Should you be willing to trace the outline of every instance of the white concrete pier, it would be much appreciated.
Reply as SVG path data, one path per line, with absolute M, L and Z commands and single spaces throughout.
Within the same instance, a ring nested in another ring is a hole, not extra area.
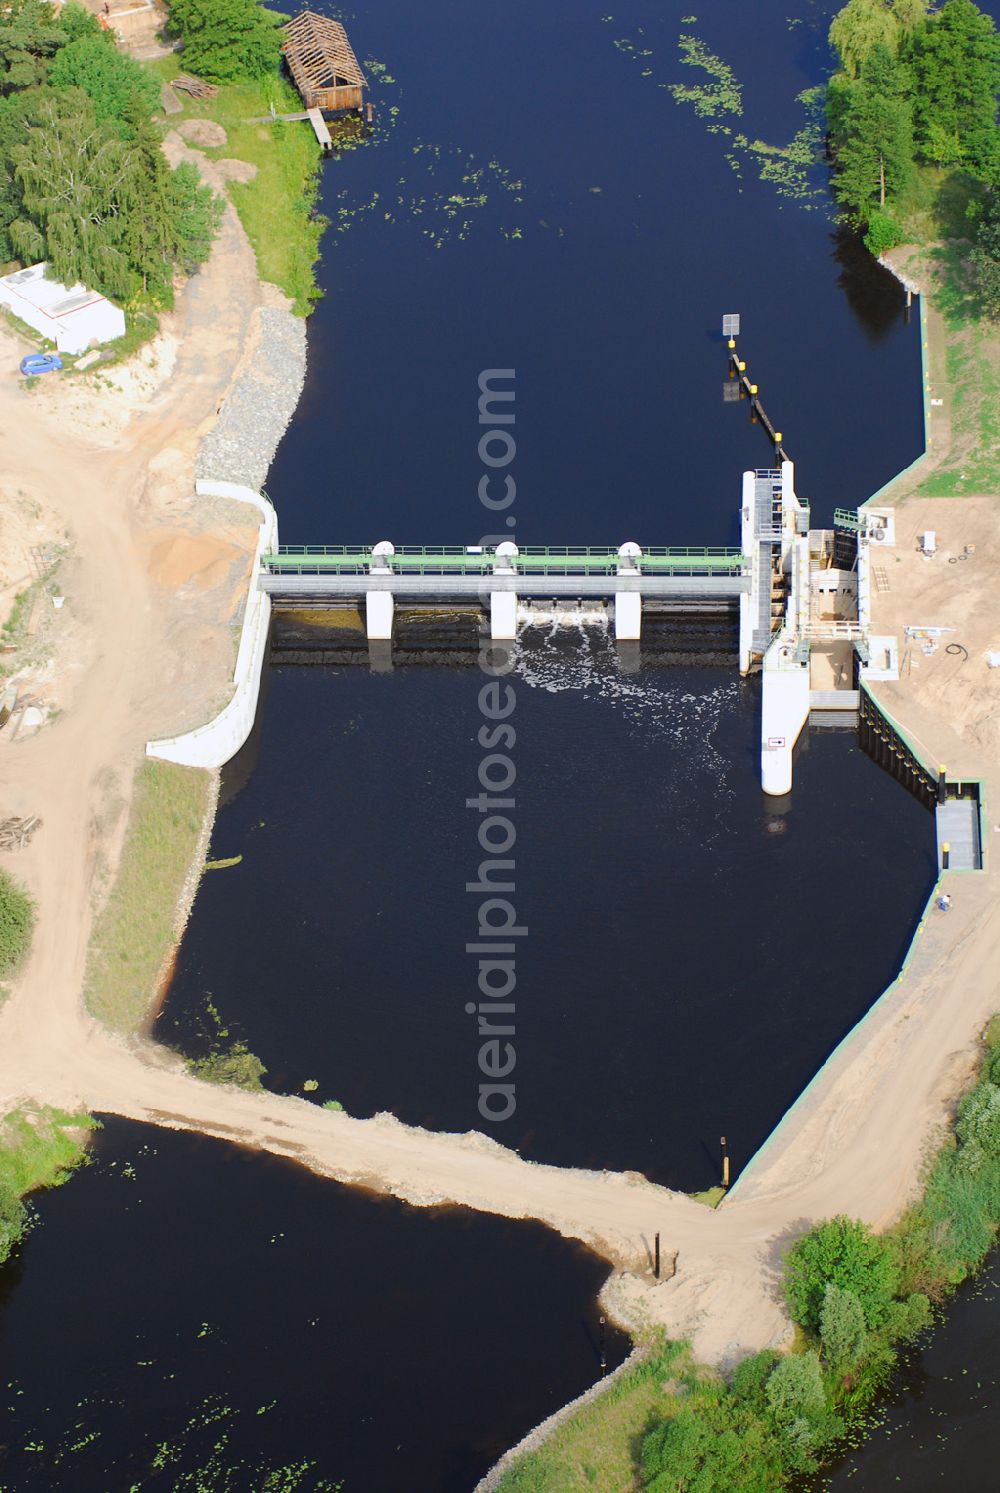
M 641 636 L 642 598 L 638 591 L 616 589 L 614 597 L 614 634 L 617 641 L 638 641 Z M 619 547 L 617 572 L 619 577 L 629 577 L 634 580 L 640 575 L 641 547 L 630 540 Z
M 490 591 L 490 626 L 492 639 L 510 641 L 517 638 L 517 625 L 518 597 L 514 589 Z M 516 577 L 517 545 L 510 541 L 506 541 L 497 545 L 494 555 L 493 574 L 507 578 Z
M 388 583 L 384 589 L 371 590 L 366 593 L 366 629 L 369 640 L 383 641 L 392 639 L 394 612 L 394 597 Z M 392 558 L 395 553 L 394 546 L 388 541 L 381 541 L 373 547 L 370 569 L 370 575 L 392 577 Z

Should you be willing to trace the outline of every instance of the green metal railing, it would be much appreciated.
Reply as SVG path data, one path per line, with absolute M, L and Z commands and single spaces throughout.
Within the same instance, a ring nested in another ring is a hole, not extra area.
M 281 546 L 277 552 L 262 556 L 263 567 L 272 572 L 310 574 L 316 573 L 367 574 L 373 563 L 373 552 L 370 546 Z M 491 574 L 497 559 L 493 550 L 452 546 L 400 546 L 387 561 L 394 574 Z M 621 562 L 617 550 L 580 547 L 522 547 L 510 561 L 517 573 L 561 575 L 615 574 Z M 745 561 L 741 550 L 721 547 L 653 547 L 644 550 L 638 564 L 638 573 L 657 574 L 733 575 L 743 572 Z
M 859 531 L 861 524 L 860 518 L 857 510 L 850 510 L 837 507 L 834 511 L 834 526 L 854 531 Z

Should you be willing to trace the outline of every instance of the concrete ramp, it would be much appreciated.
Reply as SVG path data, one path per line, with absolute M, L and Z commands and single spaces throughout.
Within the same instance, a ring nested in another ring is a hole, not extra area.
M 943 865 L 943 845 L 949 845 L 949 869 L 962 870 L 982 870 L 982 847 L 981 843 L 979 801 L 975 798 L 955 798 L 936 806 L 936 822 L 938 857 L 939 866 Z

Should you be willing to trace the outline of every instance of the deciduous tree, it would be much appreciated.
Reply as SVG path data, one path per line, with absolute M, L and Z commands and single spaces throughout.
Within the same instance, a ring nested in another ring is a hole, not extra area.
M 850 0 L 837 14 L 830 25 L 829 39 L 840 60 L 841 66 L 850 79 L 859 78 L 865 60 L 875 46 L 880 45 L 894 53 L 900 39 L 900 23 L 887 0 Z
M 263 77 L 278 70 L 281 52 L 281 39 L 274 16 L 266 12 L 256 0 L 173 0 L 170 11 L 172 28 L 183 38 L 185 66 L 195 73 L 213 81 L 223 82 Z
M 119 134 L 126 136 L 131 133 L 127 122 L 134 103 L 148 117 L 159 103 L 159 87 L 154 77 L 131 57 L 119 51 L 108 32 L 84 35 L 61 48 L 54 57 L 49 74 L 50 82 L 57 87 L 81 87 L 92 100 L 97 122 L 113 121 Z
M 831 1282 L 854 1293 L 861 1304 L 867 1328 L 875 1328 L 884 1320 L 898 1283 L 898 1272 L 892 1249 L 861 1221 L 839 1216 L 818 1225 L 794 1244 L 786 1259 L 785 1284 L 786 1294 L 792 1317 L 814 1335 L 819 1333 L 826 1287 Z

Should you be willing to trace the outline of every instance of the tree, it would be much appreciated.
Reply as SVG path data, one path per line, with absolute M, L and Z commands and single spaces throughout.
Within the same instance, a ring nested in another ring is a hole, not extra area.
M 225 208 L 224 200 L 215 194 L 201 179 L 195 166 L 184 161 L 175 168 L 172 174 L 174 221 L 177 237 L 176 258 L 180 268 L 189 275 L 209 257 Z
M 891 0 L 891 8 L 895 18 L 898 23 L 902 37 L 913 33 L 926 22 L 929 8 L 929 0 Z
M 859 81 L 852 87 L 840 123 L 841 136 L 835 148 L 838 170 L 835 185 L 836 196 L 860 222 L 868 222 L 875 208 L 884 209 L 888 195 L 902 191 L 913 173 L 914 155 L 911 108 L 906 93 L 906 77 L 892 54 L 881 44 L 875 44 L 865 60 Z
M 997 95 L 1000 85 L 1000 41 L 992 18 L 983 14 L 971 0 L 945 0 L 945 4 L 914 35 L 907 51 L 914 75 L 915 132 L 918 147 L 925 160 L 945 166 L 963 165 L 977 174 L 987 174 L 997 166 L 996 131 Z
M 118 299 L 128 300 L 137 288 L 137 279 L 123 248 L 125 195 L 133 163 L 131 151 L 110 125 L 97 123 L 90 99 L 81 90 L 39 90 L 33 112 L 27 119 L 24 139 L 10 149 L 15 175 L 21 191 L 21 213 L 8 230 L 18 256 L 26 261 L 47 260 L 55 277 L 70 285 L 78 281 Z
M 172 305 L 174 271 L 179 268 L 190 275 L 208 256 L 225 205 L 202 181 L 195 167 L 187 162 L 171 170 L 162 152 L 159 132 L 144 114 L 138 101 L 133 101 L 128 120 L 133 136 L 132 171 L 125 196 L 124 247 L 135 273 L 141 278 L 141 290 L 158 308 Z
M 193 72 L 213 81 L 226 82 L 246 78 L 261 78 L 277 71 L 281 54 L 281 40 L 275 17 L 264 10 L 256 0 L 173 0 L 170 14 L 171 26 L 183 39 L 185 65 Z
M 837 53 L 844 71 L 851 80 L 859 77 L 865 60 L 873 48 L 880 45 L 894 54 L 900 39 L 900 24 L 887 0 L 850 0 L 834 18 L 829 31 L 829 42 Z
M 67 40 L 67 33 L 56 20 L 53 8 L 44 0 L 5 0 L 0 7 L 0 95 L 36 86 L 44 82 L 49 59 Z
M 898 1283 L 898 1272 L 894 1254 L 889 1245 L 860 1221 L 839 1216 L 818 1225 L 794 1244 L 786 1259 L 785 1288 L 791 1316 L 812 1334 L 819 1334 L 826 1287 L 831 1282 L 854 1293 L 861 1304 L 867 1328 L 875 1328 L 884 1320 Z
M 824 1353 L 828 1362 L 835 1373 L 842 1375 L 850 1370 L 864 1354 L 868 1337 L 863 1310 L 856 1294 L 830 1281 L 826 1286 L 820 1316 L 820 1336 Z
M 147 117 L 158 107 L 159 88 L 155 78 L 135 60 L 119 51 L 109 33 L 99 31 L 95 34 L 85 34 L 57 51 L 49 72 L 50 83 L 58 88 L 79 87 L 92 99 L 96 119 L 100 123 L 112 120 L 118 133 L 124 137 L 132 133 L 127 123 L 134 101 Z
M 66 36 L 67 43 L 75 41 L 84 36 L 105 35 L 96 16 L 92 13 L 78 0 L 68 0 L 59 13 L 59 26 Z
M 128 120 L 134 136 L 133 158 L 134 176 L 129 185 L 124 242 L 131 263 L 142 281 L 142 290 L 157 307 L 172 305 L 173 275 L 178 268 L 189 274 L 207 259 L 225 205 L 202 181 L 195 167 L 186 162 L 171 170 L 162 151 L 159 133 L 149 119 L 143 116 L 138 102 L 134 102 Z
M 758 1413 L 767 1408 L 766 1386 L 771 1374 L 781 1359 L 781 1355 L 773 1350 L 765 1349 L 741 1361 L 734 1372 L 731 1385 L 732 1395 Z
M 817 1464 L 818 1454 L 824 1446 L 843 1431 L 843 1423 L 829 1411 L 819 1358 L 815 1352 L 810 1351 L 800 1355 L 791 1354 L 782 1359 L 767 1381 L 766 1396 L 772 1418 L 784 1448 L 786 1462 L 791 1469 L 804 1472 L 813 1470 Z

